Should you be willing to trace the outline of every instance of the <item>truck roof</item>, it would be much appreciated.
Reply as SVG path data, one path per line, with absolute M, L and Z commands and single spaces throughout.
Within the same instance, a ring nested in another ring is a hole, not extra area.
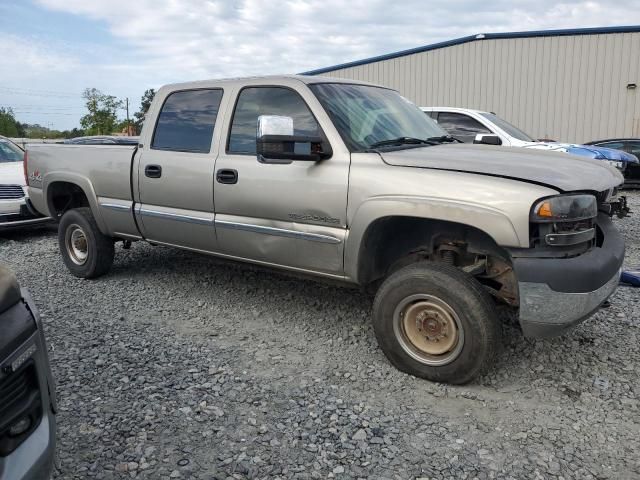
M 306 84 L 325 83 L 342 83 L 378 86 L 374 84 L 355 80 L 323 76 L 289 75 L 271 75 L 269 76 L 263 76 L 243 77 L 194 81 L 164 85 L 160 90 L 175 90 L 199 88 L 206 88 L 226 86 L 239 86 L 247 84 L 263 83 L 284 84 L 296 81 Z

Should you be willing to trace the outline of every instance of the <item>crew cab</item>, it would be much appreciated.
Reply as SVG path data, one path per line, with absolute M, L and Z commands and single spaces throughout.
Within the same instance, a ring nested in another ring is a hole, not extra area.
M 584 145 L 578 144 L 536 140 L 522 130 L 508 122 L 494 113 L 465 108 L 447 107 L 421 107 L 423 111 L 433 119 L 451 135 L 464 143 L 470 143 L 532 148 L 571 154 L 604 161 L 617 168 L 626 176 L 631 167 L 637 167 L 640 162 L 635 155 L 612 148 L 588 144 Z
M 32 202 L 41 213 L 59 219 L 59 251 L 71 274 L 90 279 L 106 274 L 114 261 L 114 242 L 146 241 L 362 286 L 373 293 L 373 327 L 382 350 L 398 369 L 431 380 L 465 384 L 489 368 L 501 344 L 500 307 L 514 313 L 525 335 L 536 337 L 561 334 L 591 315 L 616 290 L 625 246 L 609 217 L 627 213 L 625 199 L 616 195 L 623 176 L 604 162 L 527 149 L 457 144 L 417 107 L 391 89 L 348 80 L 300 76 L 276 76 L 183 83 L 162 87 L 153 99 L 137 146 L 31 145 L 28 149 L 27 175 Z

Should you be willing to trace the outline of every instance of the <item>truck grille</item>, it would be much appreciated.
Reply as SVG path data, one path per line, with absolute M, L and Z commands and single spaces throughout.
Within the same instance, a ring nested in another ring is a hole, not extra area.
M 37 385 L 34 367 L 32 365 L 7 377 L 0 385 L 0 424 L 4 424 L 8 420 L 12 409 L 19 403 L 24 401 L 32 389 L 37 389 Z
M 0 457 L 5 457 L 22 443 L 38 425 L 42 417 L 42 407 L 35 365 L 31 362 L 18 371 L 11 374 L 0 382 Z M 22 419 L 28 419 L 28 424 L 24 427 L 27 429 L 17 434 L 11 434 L 11 427 Z
M 22 187 L 19 185 L 10 185 L 2 184 L 0 187 L 0 200 L 5 199 L 20 199 L 26 197 Z

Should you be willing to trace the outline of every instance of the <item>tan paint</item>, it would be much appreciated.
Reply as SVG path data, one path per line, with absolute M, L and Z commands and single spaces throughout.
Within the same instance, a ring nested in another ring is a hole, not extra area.
M 314 77 L 294 77 L 290 76 L 196 82 L 167 86 L 160 89 L 152 105 L 140 139 L 141 146 L 131 166 L 133 148 L 120 146 L 87 146 L 41 145 L 29 147 L 29 171 L 39 170 L 43 177 L 43 188 L 29 188 L 34 204 L 39 211 L 48 213 L 45 201 L 48 187 L 53 181 L 70 181 L 84 189 L 101 229 L 112 236 L 136 239 L 141 235 L 154 242 L 241 260 L 357 282 L 359 248 L 368 226 L 377 219 L 395 215 L 451 221 L 478 228 L 504 247 L 529 247 L 529 212 L 533 203 L 541 197 L 556 194 L 557 190 L 520 181 L 472 173 L 389 165 L 376 153 L 350 154 L 328 116 L 305 83 L 319 81 Z M 332 146 L 333 157 L 320 162 L 293 162 L 287 165 L 262 164 L 255 156 L 226 154 L 225 149 L 233 105 L 241 87 L 252 85 L 289 87 L 299 93 L 312 111 Z M 197 88 L 223 88 L 224 93 L 213 135 L 213 146 L 209 153 L 152 152 L 149 147 L 159 106 L 172 91 Z M 443 147 L 422 148 L 426 155 L 453 162 L 460 154 L 468 160 L 489 150 L 474 146 L 447 150 Z M 231 168 L 238 170 L 239 181 L 235 186 L 215 182 L 215 170 Z M 147 163 L 159 163 L 163 168 L 162 179 L 147 179 L 143 172 Z M 546 154 L 540 151 L 526 157 L 533 162 Z M 499 149 L 494 155 L 506 161 L 507 150 Z M 579 178 L 583 183 L 596 177 L 586 172 Z M 408 165 L 420 152 L 407 156 Z M 142 231 L 137 230 L 132 209 Z

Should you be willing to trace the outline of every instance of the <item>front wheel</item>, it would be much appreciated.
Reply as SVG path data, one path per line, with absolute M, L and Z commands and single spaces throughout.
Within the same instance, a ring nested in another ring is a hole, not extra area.
M 373 310 L 373 324 L 378 343 L 391 363 L 402 371 L 425 379 L 456 384 L 463 384 L 486 372 L 493 362 L 501 340 L 501 326 L 491 298 L 479 283 L 471 276 L 450 265 L 422 262 L 407 266 L 395 272 L 384 281 L 375 298 Z
M 89 207 L 71 209 L 64 213 L 60 221 L 58 232 L 59 247 L 64 263 L 72 274 L 81 278 L 96 278 L 108 272 L 111 267 L 114 257 L 114 243 L 113 239 L 105 235 L 100 231 Z

